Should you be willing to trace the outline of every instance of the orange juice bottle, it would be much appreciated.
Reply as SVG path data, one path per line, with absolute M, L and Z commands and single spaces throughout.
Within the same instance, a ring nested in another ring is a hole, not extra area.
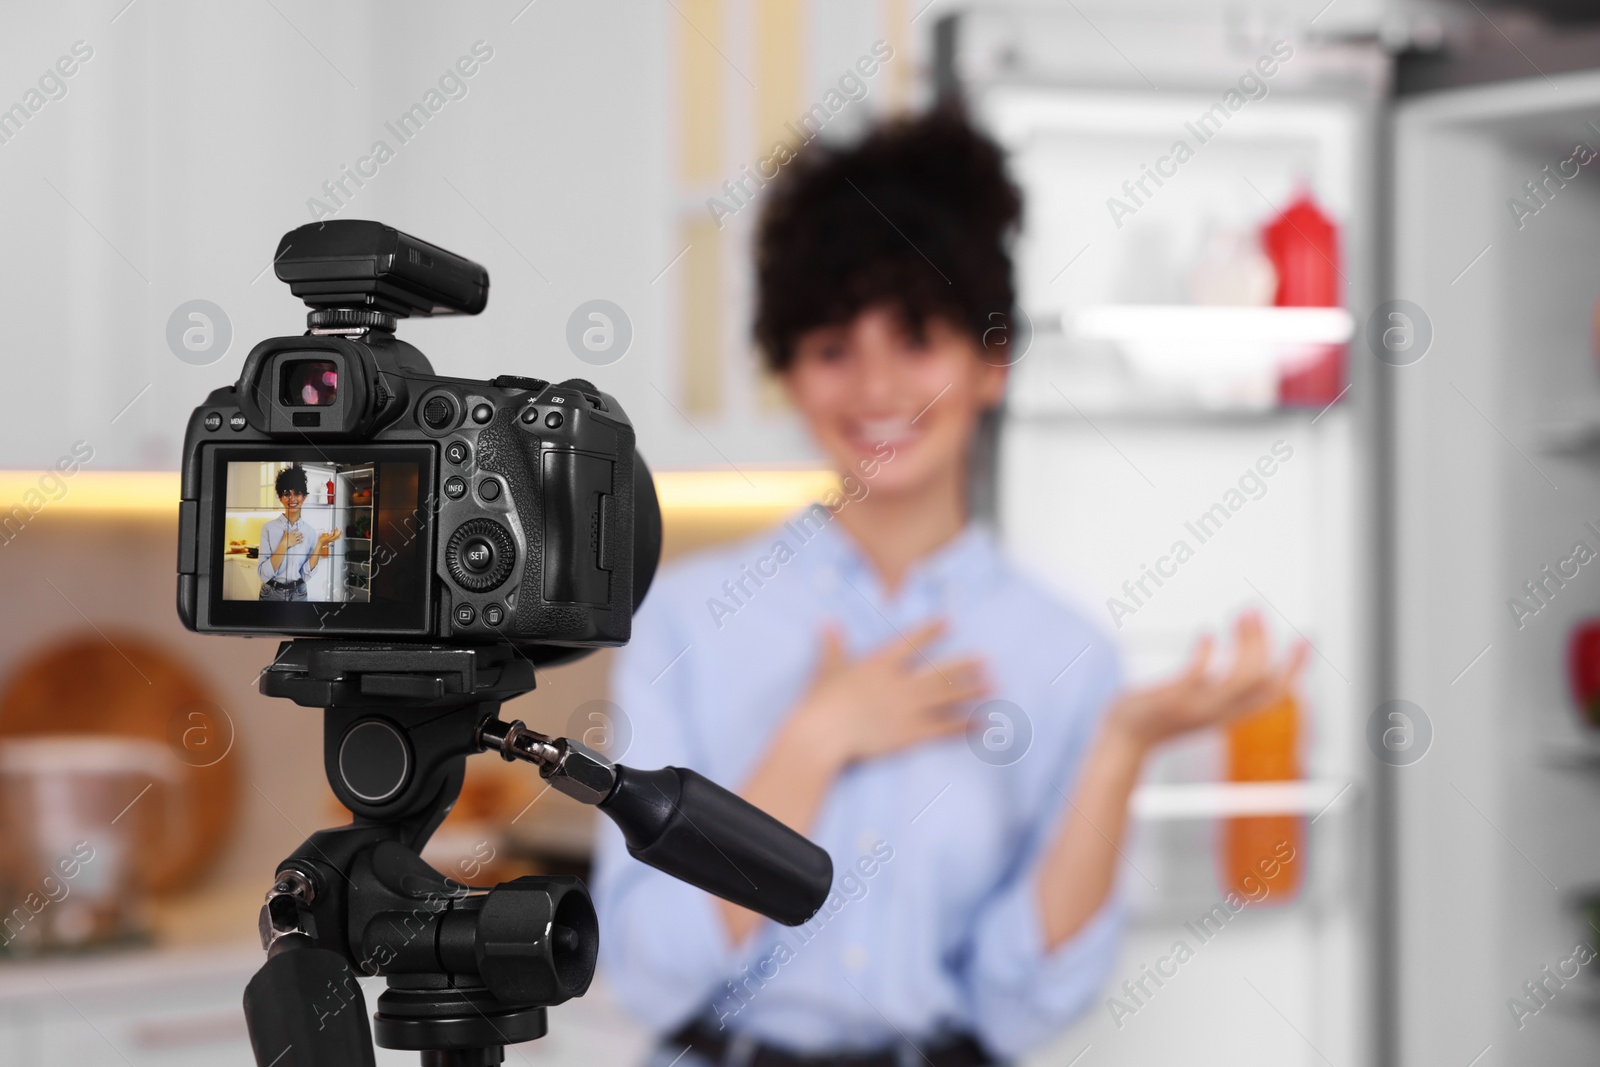
M 1223 821 L 1220 863 L 1223 887 L 1257 904 L 1280 904 L 1290 902 L 1298 894 L 1305 866 L 1303 817 L 1285 814 L 1235 817 Z M 1300 715 L 1297 699 L 1290 693 L 1278 701 L 1233 723 L 1227 730 L 1227 778 L 1234 782 L 1286 781 L 1301 778 L 1298 754 Z

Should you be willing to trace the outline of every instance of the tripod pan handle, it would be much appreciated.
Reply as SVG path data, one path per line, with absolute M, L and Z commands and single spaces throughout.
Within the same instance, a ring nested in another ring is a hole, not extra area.
M 797 926 L 810 919 L 827 899 L 832 883 L 832 862 L 827 852 L 766 813 L 694 771 L 674 766 L 646 772 L 617 766 L 618 782 L 600 807 L 622 830 L 631 856 L 678 879 L 786 925 Z

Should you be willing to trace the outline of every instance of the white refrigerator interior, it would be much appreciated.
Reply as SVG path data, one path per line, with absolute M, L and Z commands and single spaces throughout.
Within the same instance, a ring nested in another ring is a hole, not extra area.
M 1019 250 L 1021 303 L 1035 330 L 1031 347 L 1014 369 L 1000 459 L 999 524 L 1014 555 L 1078 603 L 1122 649 L 1131 683 L 1150 681 L 1180 668 L 1201 631 L 1219 632 L 1240 609 L 1259 609 L 1281 647 L 1302 637 L 1314 646 L 1301 695 L 1300 780 L 1228 784 L 1218 736 L 1179 744 L 1157 760 L 1135 798 L 1135 825 L 1119 877 L 1133 905 L 1130 931 L 1108 988 L 1082 1021 L 1035 1061 L 1064 1064 L 1090 1047 L 1097 1064 L 1185 1062 L 1201 1047 L 1208 1062 L 1268 1065 L 1367 1062 L 1371 1053 L 1370 869 L 1362 841 L 1372 808 L 1363 733 L 1371 688 L 1366 563 L 1370 550 L 1368 389 L 1360 382 L 1325 409 L 1278 406 L 1276 366 L 1300 344 L 1351 337 L 1345 310 L 1206 305 L 1216 257 L 1235 256 L 1301 187 L 1343 228 L 1346 297 L 1370 284 L 1370 251 L 1351 224 L 1369 208 L 1368 105 L 1338 97 L 1273 96 L 1253 102 L 1139 205 L 1131 216 L 1107 208 L 1125 180 L 1162 155 L 1219 93 L 1148 93 L 996 84 L 980 94 L 980 114 L 1010 150 L 1029 205 L 1026 236 Z M 1195 923 L 1223 899 L 1220 818 L 1244 813 L 1298 815 L 1302 883 L 1295 897 L 1249 906 L 1210 938 L 1197 937 Z M 1256 285 L 1244 270 L 1231 289 L 1247 297 Z M 1179 940 L 1193 956 L 1173 962 Z M 1145 968 L 1170 975 L 1156 985 Z

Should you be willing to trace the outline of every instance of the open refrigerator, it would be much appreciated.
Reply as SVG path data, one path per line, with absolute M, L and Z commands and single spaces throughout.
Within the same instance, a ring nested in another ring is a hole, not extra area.
M 1331 79 L 1294 73 L 1295 44 L 1258 74 L 1275 38 L 1260 37 L 1206 71 L 1190 64 L 1178 89 L 1104 84 L 1051 54 L 1050 37 L 1083 29 L 1036 12 L 1025 19 L 984 13 L 943 29 L 947 78 L 1008 153 L 1028 211 L 1016 256 L 1025 351 L 1014 365 L 998 457 L 998 524 L 1011 553 L 1083 609 L 1119 647 L 1133 685 L 1178 671 L 1202 629 L 1218 634 L 1242 608 L 1260 611 L 1279 648 L 1302 637 L 1314 647 L 1299 695 L 1298 775 L 1230 782 L 1226 742 L 1214 732 L 1163 749 L 1138 789 L 1120 879 L 1131 908 L 1130 930 L 1102 998 L 1036 1062 L 1182 1063 L 1204 1048 L 1206 1062 L 1271 1065 L 1372 1062 L 1379 1037 L 1374 1001 L 1374 766 L 1362 735 L 1376 692 L 1372 620 L 1380 606 L 1368 577 L 1376 550 L 1373 367 L 1358 357 L 1356 310 L 1374 293 L 1373 177 L 1384 87 L 1364 62 Z M 1327 307 L 1278 307 L 1266 233 L 1298 200 L 1308 200 L 1336 229 L 1336 299 Z M 1227 826 L 1243 819 L 1275 825 L 1294 849 L 1297 886 L 1247 903 L 1226 923 L 1205 920 L 1228 895 Z M 1325 357 L 1336 359 L 1336 385 L 1299 395 L 1285 382 Z M 1228 107 L 1243 70 L 1256 70 L 1252 94 Z
M 1121 876 L 1131 928 L 1102 1001 L 1036 1062 L 1161 1063 L 1295 1064 L 1496 1065 L 1591 1062 L 1600 1024 L 1600 707 L 1592 694 L 1600 674 L 1600 494 L 1600 178 L 1600 72 L 1540 70 L 1527 54 L 1510 56 L 1523 75 L 1481 85 L 1437 62 L 1426 92 L 1396 92 L 1397 65 L 1377 47 L 1289 38 L 1297 55 L 1267 92 L 1231 110 L 1221 131 L 1194 128 L 1276 38 L 1223 26 L 1210 41 L 1178 22 L 1166 29 L 1173 58 L 1156 90 L 1123 54 L 1097 71 L 1083 50 L 1097 42 L 1083 15 L 997 9 L 951 18 L 938 28 L 939 76 L 1007 148 L 1029 210 L 1018 254 L 1022 325 L 1032 340 L 1014 369 L 999 455 L 998 523 L 1010 550 L 1103 625 L 1135 683 L 1175 671 L 1196 637 L 1246 607 L 1261 611 L 1279 640 L 1306 639 L 1314 649 L 1301 693 L 1298 774 L 1273 782 L 1229 780 L 1226 747 L 1216 736 L 1178 744 L 1155 761 L 1138 792 Z M 1248 258 L 1228 253 L 1267 228 L 1302 191 L 1338 226 L 1339 306 L 1297 320 L 1251 291 Z M 1224 826 L 1243 816 L 1289 819 L 1303 852 L 1298 892 L 1243 911 L 1218 935 L 1195 924 L 1226 893 Z M 1339 395 L 1325 405 L 1284 401 L 1282 365 L 1310 344 L 1344 345 Z M 1193 526 L 1275 444 L 1293 453 L 1216 531 Z M 1157 584 L 1138 584 L 1181 539 L 1194 549 Z M 1196 150 L 1157 183 L 1146 174 L 1181 138 Z M 1193 954 L 1149 977 L 1184 939 Z
M 370 598 L 372 532 L 376 510 L 376 466 L 370 462 L 339 464 L 309 462 L 301 465 L 306 472 L 310 491 L 302 512 L 307 521 L 318 534 L 337 530 L 341 537 L 329 546 L 328 555 L 313 571 L 308 581 L 307 593 L 310 600 L 328 602 L 368 602 Z

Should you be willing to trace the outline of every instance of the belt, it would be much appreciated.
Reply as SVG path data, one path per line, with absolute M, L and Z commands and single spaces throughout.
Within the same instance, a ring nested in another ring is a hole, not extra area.
M 281 589 L 293 588 L 304 584 L 304 579 L 299 579 L 292 581 L 282 581 L 275 579 L 271 579 L 266 583 L 269 587 Z
M 736 1064 L 728 1057 L 737 1040 L 731 1032 L 714 1030 L 703 1022 L 697 1021 L 687 1025 L 666 1040 L 675 1049 L 686 1045 L 718 1067 L 865 1067 L 899 1067 L 908 1062 L 927 1067 L 996 1067 L 997 1061 L 991 1058 L 974 1039 L 966 1035 L 952 1035 L 922 1046 L 906 1061 L 894 1047 L 875 1051 L 808 1054 L 797 1053 L 761 1043 L 754 1043 Z

